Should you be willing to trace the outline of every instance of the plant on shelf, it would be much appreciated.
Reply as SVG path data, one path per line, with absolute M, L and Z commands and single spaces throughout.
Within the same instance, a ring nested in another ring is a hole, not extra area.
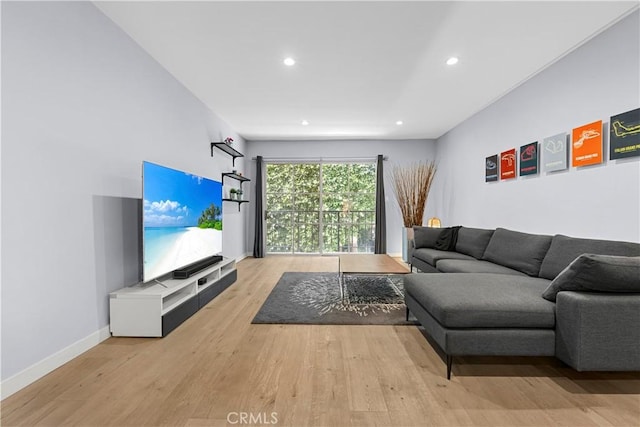
M 236 194 L 237 194 L 237 198 L 238 200 L 242 200 L 243 199 L 242 194 L 243 196 L 243 190 L 241 189 L 237 189 Z
M 229 137 L 228 137 L 224 139 L 224 143 L 230 146 L 232 146 L 234 141 L 233 138 Z
M 237 200 L 237 190 L 234 188 L 233 187 L 230 191 L 230 199 L 233 200 Z

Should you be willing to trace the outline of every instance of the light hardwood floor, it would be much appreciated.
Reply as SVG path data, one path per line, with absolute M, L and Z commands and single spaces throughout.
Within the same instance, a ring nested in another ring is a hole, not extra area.
M 111 338 L 2 402 L 1 426 L 22 425 L 136 426 L 151 425 L 186 426 L 240 425 L 237 413 L 244 412 L 277 426 L 379 426 L 476 425 L 490 426 L 543 425 L 597 426 L 611 425 L 640 426 L 640 373 L 578 373 L 552 358 L 456 358 L 451 381 L 446 381 L 444 361 L 415 326 L 395 326 L 251 325 L 252 319 L 284 271 L 337 271 L 337 257 L 274 256 L 259 260 L 248 258 L 238 264 L 238 281 L 164 339 Z

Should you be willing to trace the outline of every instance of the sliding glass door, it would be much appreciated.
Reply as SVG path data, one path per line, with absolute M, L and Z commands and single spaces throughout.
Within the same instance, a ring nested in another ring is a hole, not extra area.
M 267 164 L 266 195 L 267 252 L 276 253 L 320 253 L 319 209 L 320 203 L 320 164 Z
M 322 170 L 322 219 L 323 253 L 355 252 L 373 253 L 374 248 L 375 202 L 375 182 L 376 168 L 375 164 L 324 164 Z
M 267 253 L 326 253 L 357 252 L 372 253 L 374 248 L 375 203 L 375 185 L 376 167 L 374 163 L 267 163 L 266 195 L 267 203 L 266 209 Z

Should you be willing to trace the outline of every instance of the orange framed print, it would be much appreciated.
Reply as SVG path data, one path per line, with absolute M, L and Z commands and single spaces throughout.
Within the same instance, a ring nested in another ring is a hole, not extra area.
M 516 177 L 516 149 L 515 148 L 502 152 L 500 156 L 500 179 L 503 180 L 512 179 Z
M 602 120 L 601 120 L 572 129 L 572 167 L 578 167 L 603 163 Z

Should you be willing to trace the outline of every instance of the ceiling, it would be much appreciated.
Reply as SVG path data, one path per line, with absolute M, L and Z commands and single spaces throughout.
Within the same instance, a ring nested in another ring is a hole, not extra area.
M 372 139 L 403 139 L 436 138 L 482 109 L 636 8 L 639 2 L 586 1 L 498 2 L 366 2 L 358 1 L 312 2 L 227 1 L 173 2 L 156 1 L 138 2 L 94 2 L 107 15 L 178 80 L 247 140 Z M 283 64 L 284 57 L 293 57 L 297 63 L 290 68 Z M 445 62 L 451 56 L 459 56 L 459 63 L 449 67 Z

